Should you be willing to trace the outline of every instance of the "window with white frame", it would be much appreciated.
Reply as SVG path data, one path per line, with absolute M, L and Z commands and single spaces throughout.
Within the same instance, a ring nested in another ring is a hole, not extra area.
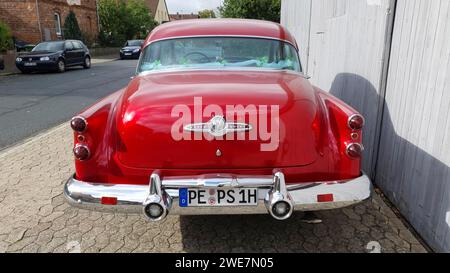
M 55 27 L 55 31 L 57 36 L 61 36 L 62 35 L 61 26 L 60 16 L 59 13 L 55 12 L 54 15 Z

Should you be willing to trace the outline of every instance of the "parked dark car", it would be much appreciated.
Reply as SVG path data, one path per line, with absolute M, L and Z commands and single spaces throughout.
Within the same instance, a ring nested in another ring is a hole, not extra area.
M 4 70 L 4 62 L 3 57 L 0 56 L 0 70 Z
M 91 67 L 91 57 L 88 49 L 81 41 L 75 40 L 66 40 L 64 41 L 52 41 L 40 43 L 30 52 L 20 54 L 16 59 L 16 67 L 23 73 L 30 73 L 36 71 L 51 71 L 64 72 L 67 67 L 76 66 L 82 66 L 87 69 Z
M 127 41 L 123 48 L 120 51 L 120 59 L 125 59 L 129 58 L 134 59 L 138 59 L 140 56 L 141 52 L 141 48 L 144 42 L 144 40 L 131 40 Z
M 25 41 L 20 40 L 15 38 L 13 38 L 14 44 L 17 52 L 28 52 L 32 50 L 36 45 L 34 45 Z

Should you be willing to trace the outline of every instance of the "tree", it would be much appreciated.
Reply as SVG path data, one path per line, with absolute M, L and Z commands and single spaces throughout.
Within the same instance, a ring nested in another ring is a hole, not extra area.
M 256 1 L 252 0 L 224 0 L 222 5 L 219 9 L 221 17 L 228 18 L 240 18 L 255 19 L 266 20 L 276 22 L 280 22 L 281 0 L 260 0 Z
M 149 9 L 142 0 L 128 0 L 126 5 L 127 21 L 126 38 L 129 39 L 137 38 L 140 39 L 145 38 L 151 30 L 157 26 L 157 22 L 152 18 L 151 13 Z
M 13 42 L 11 32 L 8 26 L 4 23 L 0 21 L 0 52 L 3 52 L 13 47 Z
M 111 46 L 117 46 L 122 45 L 127 40 L 137 38 L 144 38 L 157 24 L 151 16 L 150 11 L 145 4 L 143 0 L 130 0 L 126 1 L 122 0 L 99 0 L 99 13 L 101 29 L 99 39 L 101 44 Z
M 82 40 L 82 35 L 76 16 L 74 12 L 72 11 L 71 10 L 65 19 L 64 26 L 64 37 L 65 39 L 69 39 Z
M 214 10 L 204 9 L 206 10 L 199 11 L 198 14 L 200 18 L 216 18 L 216 16 Z

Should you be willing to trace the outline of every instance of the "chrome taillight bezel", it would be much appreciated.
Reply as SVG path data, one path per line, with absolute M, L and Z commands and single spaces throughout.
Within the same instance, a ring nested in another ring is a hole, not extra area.
M 366 121 L 364 117 L 360 114 L 355 114 L 353 115 L 352 115 L 348 118 L 347 125 L 350 129 L 355 131 L 362 130 L 364 128 Z M 356 117 L 360 117 L 362 120 L 362 124 L 360 128 L 353 128 L 351 125 L 352 120 Z
M 364 147 L 361 143 L 360 143 L 352 142 L 354 143 L 349 143 L 346 147 L 346 155 L 350 158 L 355 159 L 359 159 L 361 158 L 365 148 Z M 361 152 L 359 156 L 355 157 L 351 155 L 350 155 L 349 151 L 352 146 L 358 146 L 360 148 Z
M 83 161 L 89 160 L 91 156 L 91 152 L 88 146 L 84 144 L 78 144 L 73 148 L 73 152 L 75 159 L 82 162 Z M 76 155 L 75 151 L 77 148 L 81 148 L 81 147 L 86 149 L 87 151 L 87 157 L 83 159 L 78 158 Z
M 88 126 L 88 122 L 87 121 L 84 117 L 80 116 L 76 116 L 71 119 L 70 123 L 72 130 L 79 133 L 83 133 L 87 131 Z M 75 128 L 74 128 L 73 124 L 72 124 L 74 120 L 76 120 L 77 119 L 81 119 L 84 123 L 85 125 L 83 130 L 78 130 Z

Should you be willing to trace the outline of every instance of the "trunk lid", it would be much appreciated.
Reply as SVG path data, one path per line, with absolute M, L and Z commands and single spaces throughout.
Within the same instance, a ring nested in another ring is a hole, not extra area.
M 209 71 L 190 71 L 185 72 L 157 73 L 136 77 L 129 85 L 122 98 L 116 118 L 118 135 L 117 146 L 117 155 L 120 162 L 129 167 L 159 169 L 218 169 L 239 169 L 304 166 L 313 163 L 318 155 L 313 124 L 316 115 L 317 107 L 313 89 L 307 80 L 295 73 L 287 72 Z M 182 129 L 188 124 L 207 123 L 214 116 L 225 116 L 227 122 L 244 122 L 232 114 L 242 106 L 245 110 L 245 123 L 251 126 L 252 130 L 247 132 L 231 133 L 218 139 L 208 133 L 200 134 L 201 138 L 195 141 L 195 134 Z M 180 140 L 183 132 L 185 139 Z

